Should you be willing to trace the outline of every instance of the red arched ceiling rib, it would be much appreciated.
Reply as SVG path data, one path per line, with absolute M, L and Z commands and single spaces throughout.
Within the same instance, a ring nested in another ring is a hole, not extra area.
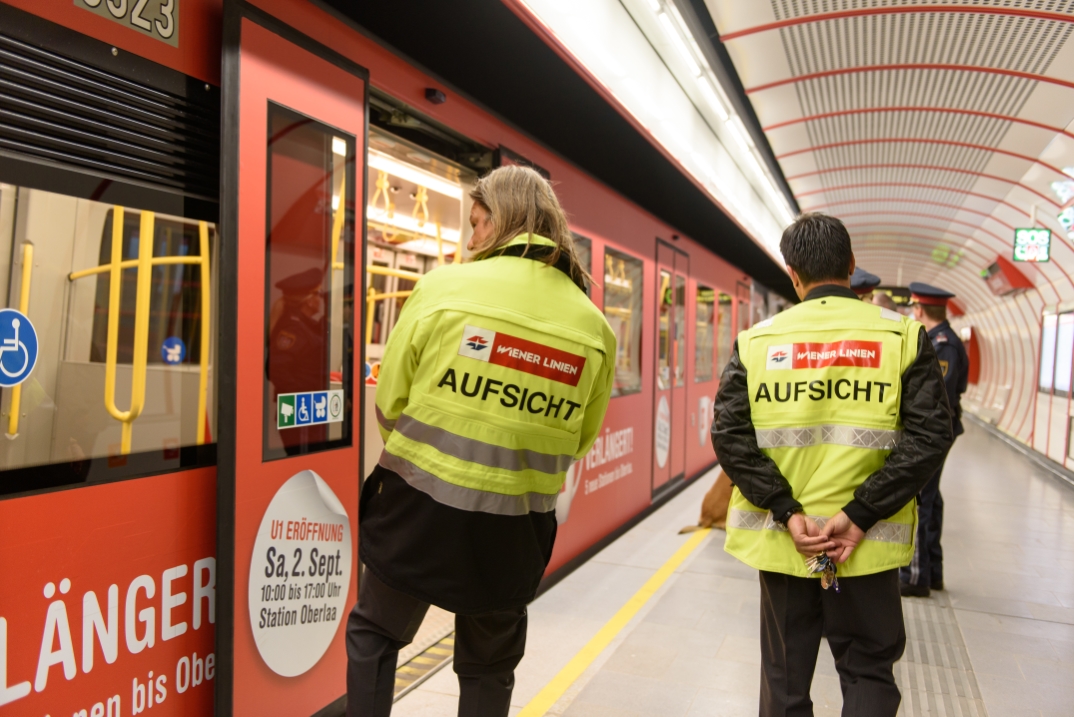
M 785 177 L 788 182 L 798 179 L 823 174 L 845 171 L 852 171 L 866 169 L 915 169 L 937 171 L 946 171 L 980 177 L 1001 182 L 1024 189 L 1053 205 L 1057 210 L 1061 205 L 1053 199 L 1029 186 L 1009 178 L 970 170 L 946 166 L 915 164 L 883 163 L 871 163 L 873 164 L 851 165 L 820 169 Z
M 1074 82 L 1043 75 L 993 67 L 970 65 L 930 63 L 901 63 L 897 64 L 863 65 L 850 67 L 836 68 L 787 78 L 745 89 L 747 95 L 779 87 L 827 77 L 870 72 L 923 70 L 968 72 L 1000 75 L 1061 86 L 1067 88 L 1074 89 Z
M 947 223 L 956 224 L 967 227 L 971 229 L 981 231 L 991 236 L 1001 243 L 1007 243 L 1003 238 L 979 225 L 939 216 L 921 213 L 892 210 L 893 211 L 871 212 L 862 212 L 843 214 L 839 218 L 848 217 L 861 217 L 866 216 L 870 217 L 883 216 L 905 216 L 931 219 Z M 883 225 L 885 222 L 874 222 L 874 224 Z M 944 231 L 944 229 L 937 227 L 940 231 Z M 1013 243 L 1013 236 L 1011 240 Z
M 971 235 L 934 226 L 903 222 L 866 222 L 862 223 L 849 223 L 845 224 L 848 230 L 860 229 L 868 227 L 877 227 L 883 231 L 877 232 L 883 235 L 899 236 L 899 233 L 887 231 L 885 227 L 894 227 L 932 231 L 980 243 L 983 241 L 979 238 Z M 1061 300 L 1061 296 L 1054 282 L 1043 270 L 1038 264 L 1030 264 L 1048 283 L 1057 297 L 1057 301 Z M 1057 261 L 1052 263 L 1057 266 L 1070 285 L 1074 287 L 1074 280 L 1064 267 L 1062 262 Z M 993 237 L 998 239 L 995 235 L 982 229 Z M 991 252 L 992 248 L 982 244 Z M 957 248 L 970 250 L 965 246 Z M 1005 242 L 1000 240 L 1001 244 L 1005 246 Z M 924 238 L 924 235 L 914 235 Z M 938 242 L 943 240 L 937 237 Z
M 933 219 L 944 222 L 965 226 L 977 231 L 981 231 L 997 240 L 1003 246 L 1009 244 L 1007 240 L 979 225 L 972 224 L 949 218 L 919 213 L 899 211 L 866 212 L 844 214 L 840 217 L 880 216 L 891 215 Z M 1052 232 L 1054 236 L 1059 240 L 1059 244 L 1069 249 L 1074 250 L 1073 246 L 1059 233 Z M 929 227 L 942 232 L 953 233 L 942 227 Z M 887 222 L 872 222 L 873 226 L 885 226 Z M 1061 262 L 1057 262 L 1057 266 L 1066 274 Z M 996 219 L 997 223 L 1003 223 Z M 1070 281 L 1073 286 L 1074 281 Z M 1038 220 L 1037 224 L 1041 224 Z M 990 216 L 988 218 L 995 218 Z
M 958 114 L 1013 122 L 1060 134 L 1074 138 L 1074 134 L 1061 127 L 1056 127 L 1014 116 L 957 108 L 918 106 L 893 106 L 889 107 L 874 107 L 843 110 L 819 114 L 786 121 L 763 127 L 765 132 L 798 124 L 843 116 L 848 116 L 861 114 L 906 112 Z
M 824 203 L 808 210 L 816 212 L 816 209 L 851 204 L 874 203 L 904 203 L 926 205 L 952 209 L 977 215 L 991 219 L 1013 231 L 1016 228 L 997 218 L 993 214 L 971 209 L 958 205 L 906 198 L 891 197 L 893 198 L 874 198 L 842 200 Z
M 1008 150 L 971 143 L 949 140 L 929 138 L 906 138 L 876 138 L 849 140 L 821 145 L 813 146 L 788 152 L 776 156 L 777 161 L 796 155 L 828 149 L 869 144 L 886 144 L 903 143 L 951 146 L 978 150 L 1000 154 L 1038 164 L 1051 170 L 1065 179 L 1072 178 L 1062 170 L 1042 161 L 1038 158 L 1013 152 Z
M 1001 198 L 960 189 L 938 185 L 914 183 L 884 182 L 874 182 L 872 183 L 859 183 L 812 190 L 804 192 L 795 193 L 795 197 L 800 200 L 804 197 L 824 193 L 863 188 L 897 187 L 936 190 L 979 198 L 999 203 L 1028 217 L 1031 215 L 1023 209 L 1012 204 Z
M 1069 23 L 1074 22 L 1074 18 L 1068 14 L 1020 8 L 958 5 L 927 5 L 917 6 L 873 7 L 811 14 L 777 21 L 747 28 L 720 35 L 720 39 L 725 42 L 750 35 L 798 25 L 863 16 L 886 14 L 931 13 L 975 14 L 1003 15 L 1017 17 L 1024 17 Z

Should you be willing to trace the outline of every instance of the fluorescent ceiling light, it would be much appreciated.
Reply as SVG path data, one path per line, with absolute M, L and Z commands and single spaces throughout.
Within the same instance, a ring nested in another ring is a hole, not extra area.
M 676 31 L 669 16 L 666 12 L 661 12 L 658 17 L 667 37 L 675 47 L 690 70 L 693 76 L 697 77 L 701 75 L 701 69 L 680 33 Z
M 410 232 L 417 233 L 434 238 L 436 237 L 436 225 L 432 222 L 423 222 L 415 217 L 396 215 L 388 217 L 386 212 L 381 208 L 367 206 L 367 220 L 385 224 Z M 460 231 L 441 227 L 441 239 L 446 242 L 458 243 Z
M 347 154 L 347 143 L 345 139 L 338 137 L 333 137 L 332 144 L 333 154 L 345 157 Z
M 374 150 L 370 150 L 368 157 L 369 166 L 387 173 L 398 178 L 423 186 L 430 190 L 446 196 L 462 200 L 462 188 L 460 184 L 455 183 L 416 167 L 398 161 Z
M 726 107 L 723 101 L 718 95 L 708 78 L 701 78 L 698 84 L 701 92 L 711 109 L 714 110 L 721 121 L 725 121 L 729 119 L 729 115 Z

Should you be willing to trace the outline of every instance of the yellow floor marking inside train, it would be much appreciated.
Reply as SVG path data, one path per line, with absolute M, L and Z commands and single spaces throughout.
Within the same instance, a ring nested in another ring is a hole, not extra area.
M 711 530 L 705 529 L 694 533 L 673 555 L 624 605 L 572 659 L 522 710 L 516 717 L 543 717 L 613 640 L 674 572 L 708 535 Z

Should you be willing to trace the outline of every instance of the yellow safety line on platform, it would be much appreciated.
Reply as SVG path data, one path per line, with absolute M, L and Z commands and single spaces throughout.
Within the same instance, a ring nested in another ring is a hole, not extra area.
M 543 689 L 524 707 L 517 717 L 543 717 L 593 662 L 607 647 L 685 560 L 700 544 L 709 533 L 709 528 L 694 533 L 671 557 L 626 603 Z

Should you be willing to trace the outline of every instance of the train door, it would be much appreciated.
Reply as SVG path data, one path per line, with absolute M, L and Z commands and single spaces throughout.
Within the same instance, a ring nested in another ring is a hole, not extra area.
M 685 469 L 687 411 L 686 380 L 687 323 L 686 314 L 686 287 L 689 264 L 689 256 L 658 239 L 657 244 L 657 333 L 655 371 L 655 428 L 653 486 L 654 493 L 670 482 L 683 477 Z
M 366 476 L 373 470 L 384 446 L 376 422 L 375 406 L 376 387 L 385 346 L 408 298 L 423 275 L 446 263 L 462 259 L 458 247 L 468 236 L 468 194 L 476 179 L 474 172 L 386 131 L 374 128 L 370 130 L 367 172 L 367 256 L 365 292 L 366 305 L 365 356 L 365 419 L 362 475 Z
M 219 501 L 221 624 L 217 639 L 222 658 L 215 695 L 218 715 L 313 714 L 345 695 L 344 617 L 356 598 L 361 393 L 354 390 L 360 374 L 360 266 L 355 230 L 362 218 L 367 104 L 367 72 L 348 60 L 239 3 L 225 5 L 225 116 L 223 226 L 228 295 L 235 312 L 222 321 L 227 360 L 234 362 L 234 380 L 222 402 L 229 412 L 222 420 Z

